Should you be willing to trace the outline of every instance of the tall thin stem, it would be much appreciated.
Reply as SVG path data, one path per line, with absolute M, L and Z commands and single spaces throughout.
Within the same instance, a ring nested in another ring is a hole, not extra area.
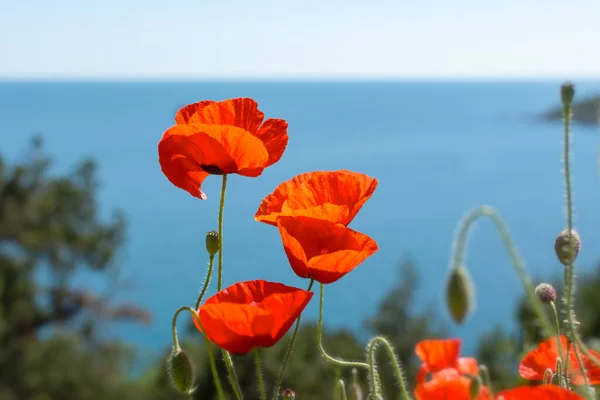
M 215 360 L 212 351 L 211 346 L 206 334 L 202 334 L 205 340 L 211 371 L 219 399 L 224 400 L 224 395 L 217 370 Z M 177 336 L 176 324 L 179 314 L 183 311 L 189 311 L 194 319 L 199 323 L 203 333 L 204 329 L 196 311 L 188 306 L 183 306 L 178 308 L 174 315 L 172 322 L 172 331 L 174 348 L 176 351 L 180 349 L 179 342 Z
M 297 320 L 291 340 L 286 352 L 280 371 L 277 378 L 273 393 L 273 400 L 279 400 L 280 396 L 279 392 L 280 390 L 286 368 L 298 333 L 301 320 L 301 314 Z M 307 291 L 311 290 L 314 283 L 314 279 L 311 279 Z
M 209 265 L 209 266 L 206 279 L 200 294 L 195 304 L 195 308 L 197 311 L 199 307 L 205 293 L 209 285 L 211 279 L 214 263 L 214 256 L 210 256 Z
M 319 318 L 317 330 L 317 336 L 318 346 L 319 350 L 324 358 L 328 361 L 336 365 L 346 367 L 356 367 L 360 368 L 369 369 L 369 364 L 362 362 L 351 362 L 337 359 L 331 356 L 327 353 L 323 347 L 322 340 L 323 307 L 324 289 L 324 285 L 320 283 L 320 297 L 319 314 Z
M 227 174 L 224 174 L 222 178 L 222 184 L 220 201 L 218 221 L 219 244 L 218 261 L 218 276 L 217 289 L 219 292 L 222 288 L 222 280 L 223 258 L 223 222 L 224 204 L 226 191 L 227 179 Z
M 397 357 L 392 346 L 386 338 L 380 336 L 372 338 L 368 345 L 368 353 L 369 365 L 371 372 L 371 379 L 375 379 L 376 375 L 375 373 L 376 369 L 375 351 L 380 343 L 385 348 L 392 363 L 395 377 L 400 388 L 400 392 L 402 400 L 411 400 L 404 378 L 404 374 L 400 362 Z M 372 387 L 377 387 L 376 383 L 372 381 Z
M 243 398 L 238 378 L 233 363 L 230 353 L 225 350 L 221 350 L 228 374 L 230 383 L 238 400 L 242 400 Z
M 451 268 L 455 268 L 460 265 L 464 265 L 464 259 L 466 243 L 472 226 L 480 217 L 488 217 L 493 221 L 497 230 L 510 257 L 515 270 L 526 293 L 529 302 L 532 306 L 545 332 L 546 337 L 551 337 L 554 335 L 552 325 L 548 317 L 541 304 L 535 295 L 535 290 L 526 272 L 515 245 L 514 244 L 508 230 L 499 214 L 491 206 L 481 206 L 470 211 L 461 223 L 453 252 Z
M 258 378 L 259 390 L 260 392 L 261 400 L 266 400 L 266 396 L 265 387 L 264 383 L 262 370 L 261 366 L 260 355 L 258 349 L 254 349 L 256 371 Z

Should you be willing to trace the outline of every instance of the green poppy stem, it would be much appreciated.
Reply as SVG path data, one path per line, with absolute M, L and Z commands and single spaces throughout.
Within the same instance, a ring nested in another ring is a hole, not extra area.
M 286 368 L 298 333 L 301 320 L 301 314 L 297 320 L 293 334 L 289 345 L 286 351 L 282 365 L 279 373 L 277 378 L 273 393 L 273 400 L 278 400 L 281 398 L 279 393 L 283 379 L 285 370 Z M 307 291 L 311 290 L 314 283 L 314 279 L 311 279 Z

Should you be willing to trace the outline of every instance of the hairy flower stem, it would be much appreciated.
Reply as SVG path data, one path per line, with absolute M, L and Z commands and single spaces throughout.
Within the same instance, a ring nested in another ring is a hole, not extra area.
M 219 246 L 218 257 L 217 290 L 221 292 L 222 286 L 223 256 L 223 222 L 224 206 L 227 182 L 227 174 L 223 174 L 222 179 L 222 184 L 219 209 L 218 222 L 218 238 Z M 231 356 L 227 351 L 222 350 L 223 359 L 224 359 L 230 382 L 238 400 L 242 398 L 241 391 Z
M 563 372 L 564 372 L 563 376 L 559 376 L 559 386 L 561 386 L 564 381 L 566 388 L 569 385 L 568 380 L 568 369 L 567 371 L 568 364 L 568 360 L 567 355 L 563 353 L 562 348 L 561 340 L 560 339 L 561 335 L 560 326 L 557 309 L 553 300 L 550 303 L 555 319 L 556 334 L 558 354 L 561 359 L 565 360 L 566 364 Z
M 362 362 L 351 362 L 337 359 L 327 354 L 322 344 L 322 335 L 323 313 L 324 284 L 320 284 L 320 295 L 319 314 L 319 318 L 317 330 L 317 338 L 318 346 L 319 350 L 324 358 L 328 361 L 338 366 L 345 367 L 355 367 L 359 368 L 370 369 L 369 364 Z
M 264 383 L 262 370 L 261 366 L 260 355 L 258 349 L 254 349 L 254 353 L 255 361 L 256 371 L 258 378 L 259 389 L 261 398 L 261 400 L 266 400 L 266 396 L 265 387 Z
M 455 244 L 452 261 L 451 268 L 455 268 L 461 265 L 464 266 L 464 259 L 466 243 L 472 226 L 480 217 L 488 217 L 494 222 L 495 226 L 499 233 L 517 274 L 526 293 L 529 302 L 532 306 L 542 326 L 546 337 L 552 337 L 554 334 L 552 325 L 540 302 L 535 295 L 535 290 L 525 270 L 516 248 L 508 231 L 500 215 L 490 206 L 481 206 L 470 211 L 461 223 Z
M 205 340 L 211 371 L 217 392 L 219 400 L 223 400 L 225 399 L 223 390 L 220 381 L 210 343 L 206 335 L 202 334 Z M 195 310 L 188 306 L 183 306 L 178 308 L 173 317 L 172 324 L 172 331 L 174 348 L 176 351 L 181 349 L 178 342 L 176 325 L 177 319 L 179 315 L 182 311 L 189 311 L 194 319 L 198 322 L 204 333 L 204 328 L 203 328 L 197 313 Z
M 234 367 L 232 359 L 230 353 L 222 349 L 222 354 L 228 373 L 230 383 L 235 395 L 238 400 L 242 400 L 243 398 L 237 374 Z
M 374 380 L 377 379 L 375 353 L 379 345 L 381 345 L 385 348 L 392 363 L 395 377 L 400 388 L 401 399 L 406 400 L 411 400 L 404 378 L 403 368 L 401 366 L 400 362 L 397 357 L 392 346 L 387 339 L 381 336 L 377 336 L 372 338 L 367 346 L 368 352 L 368 357 L 370 373 L 370 379 Z M 381 384 L 373 381 L 372 380 L 371 385 L 372 388 L 381 387 Z
M 206 291 L 209 285 L 211 280 L 214 263 L 214 256 L 210 256 L 208 272 L 207 271 L 207 276 L 200 294 L 195 304 L 195 308 L 197 311 L 199 307 Z
M 572 111 L 570 104 L 564 104 L 563 109 L 564 125 L 563 152 L 565 188 L 567 229 L 569 236 L 569 254 L 568 263 L 565 267 L 565 289 L 564 300 L 568 322 L 569 335 L 573 345 L 573 350 L 582 373 L 586 390 L 586 398 L 591 399 L 592 397 L 586 371 L 581 358 L 580 351 L 583 346 L 578 345 L 581 343 L 576 327 L 579 323 L 575 319 L 573 308 L 575 286 L 574 277 L 574 242 L 572 233 L 573 225 L 573 214 L 572 195 L 570 165 L 570 126 Z
M 226 191 L 227 179 L 227 174 L 223 174 L 222 183 L 218 221 L 218 232 L 219 236 L 218 241 L 219 241 L 218 264 L 218 276 L 217 289 L 219 292 L 222 288 L 222 280 L 223 258 L 223 222 L 224 204 Z
M 336 387 L 336 393 L 335 400 L 347 400 L 347 397 L 345 385 L 344 381 L 340 378 L 337 382 Z
M 280 400 L 280 392 L 281 386 L 286 368 L 298 333 L 301 320 L 301 314 L 297 320 L 291 340 L 289 345 L 286 351 L 283 362 L 274 387 L 273 394 L 273 400 Z M 307 291 L 311 290 L 314 283 L 314 279 L 311 279 Z

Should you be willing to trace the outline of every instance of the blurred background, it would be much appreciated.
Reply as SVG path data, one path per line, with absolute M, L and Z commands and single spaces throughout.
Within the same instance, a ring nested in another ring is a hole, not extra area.
M 193 304 L 204 281 L 208 258 L 204 248 L 204 233 L 217 227 L 219 179 L 209 177 L 203 187 L 209 199 L 203 202 L 172 186 L 159 168 L 156 145 L 181 106 L 202 100 L 253 97 L 267 117 L 288 120 L 289 145 L 281 161 L 255 179 L 232 176 L 225 209 L 224 284 L 260 278 L 306 287 L 289 266 L 277 231 L 252 219 L 261 200 L 281 182 L 308 170 L 352 169 L 376 177 L 380 184 L 351 227 L 376 239 L 381 250 L 339 282 L 325 289 L 325 347 L 333 354 L 350 359 L 362 358 L 365 343 L 372 334 L 385 334 L 395 345 L 412 381 L 418 364 L 414 358 L 414 343 L 429 337 L 462 337 L 464 352 L 489 365 L 496 389 L 516 384 L 516 363 L 540 335 L 509 258 L 491 221 L 481 221 L 470 240 L 466 261 L 476 285 L 477 309 L 460 328 L 450 321 L 442 301 L 456 226 L 470 209 L 489 203 L 504 217 L 535 284 L 545 280 L 559 285 L 563 267 L 554 256 L 553 240 L 564 227 L 561 124 L 559 87 L 567 78 L 576 84 L 575 124 L 572 135 L 575 224 L 584 244 L 578 259 L 581 332 L 592 343 L 600 336 L 599 257 L 600 196 L 596 105 L 600 91 L 600 56 L 598 52 L 600 3 L 590 0 L 571 1 L 509 0 L 502 2 L 424 0 L 419 2 L 334 0 L 293 2 L 224 0 L 220 2 L 135 0 L 92 3 L 72 0 L 15 2 L 0 0 L 0 399 L 177 399 L 165 376 L 165 360 L 171 345 L 170 319 L 179 306 Z M 293 388 L 301 399 L 330 399 L 337 374 L 349 377 L 350 371 L 333 369 L 318 354 L 315 341 L 316 300 L 308 306 L 284 386 Z M 198 400 L 215 398 L 203 338 L 184 317 L 178 327 L 198 369 Z M 272 384 L 288 340 L 264 352 L 265 380 Z M 251 398 L 256 391 L 251 358 L 235 357 L 242 385 Z M 389 394 L 395 390 L 391 376 L 383 375 Z

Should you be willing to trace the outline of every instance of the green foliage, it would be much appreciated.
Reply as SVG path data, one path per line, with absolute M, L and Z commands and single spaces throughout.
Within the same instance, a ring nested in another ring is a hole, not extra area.
M 100 219 L 96 199 L 97 182 L 94 163 L 88 160 L 80 162 L 71 174 L 56 176 L 50 174 L 50 160 L 43 155 L 40 140 L 34 140 L 26 160 L 13 166 L 0 157 L 0 346 L 0 400 L 96 399 L 161 400 L 184 398 L 171 387 L 165 365 L 171 350 L 169 346 L 139 377 L 130 373 L 136 352 L 120 343 L 103 340 L 96 335 L 95 325 L 123 318 L 146 322 L 149 317 L 146 312 L 131 305 L 111 305 L 110 298 L 83 291 L 71 285 L 70 276 L 80 268 L 108 273 L 115 267 L 114 258 L 124 240 L 124 217 L 117 211 L 109 222 Z M 433 306 L 421 305 L 416 297 L 419 280 L 417 269 L 408 259 L 400 263 L 398 280 L 364 324 L 367 333 L 386 337 L 394 347 L 404 368 L 409 386 L 413 385 L 418 365 L 414 352 L 415 343 L 426 338 L 446 337 L 446 330 Z M 315 323 L 305 322 L 300 329 L 283 384 L 297 393 L 296 399 L 331 399 L 340 377 L 345 381 L 348 398 L 356 400 L 351 370 L 332 367 L 317 351 Z M 524 297 L 514 314 L 519 324 L 518 335 L 498 326 L 480 339 L 477 358 L 489 368 L 495 391 L 518 384 L 517 365 L 527 347 L 541 340 L 541 332 L 533 311 Z M 581 278 L 576 309 L 582 322 L 581 333 L 587 340 L 600 338 L 600 298 L 596 295 L 600 282 L 600 267 Z M 194 381 L 197 386 L 193 399 L 213 400 L 216 396 L 208 361 L 208 352 L 200 333 L 193 327 L 180 344 L 196 366 Z M 365 340 L 346 330 L 330 331 L 324 330 L 323 345 L 331 355 L 345 360 L 365 361 Z M 263 371 L 267 390 L 272 388 L 290 339 L 289 334 L 273 348 L 261 351 Z M 259 398 L 252 354 L 244 356 L 233 356 L 241 387 L 247 398 Z M 377 358 L 386 398 L 392 398 L 397 391 L 387 355 L 379 351 Z M 219 351 L 213 345 L 212 350 L 229 399 L 233 398 Z M 359 369 L 357 383 L 366 394 L 366 371 Z M 41 269 L 49 276 L 42 287 L 34 278 Z M 554 285 L 560 294 L 563 288 L 558 279 Z

